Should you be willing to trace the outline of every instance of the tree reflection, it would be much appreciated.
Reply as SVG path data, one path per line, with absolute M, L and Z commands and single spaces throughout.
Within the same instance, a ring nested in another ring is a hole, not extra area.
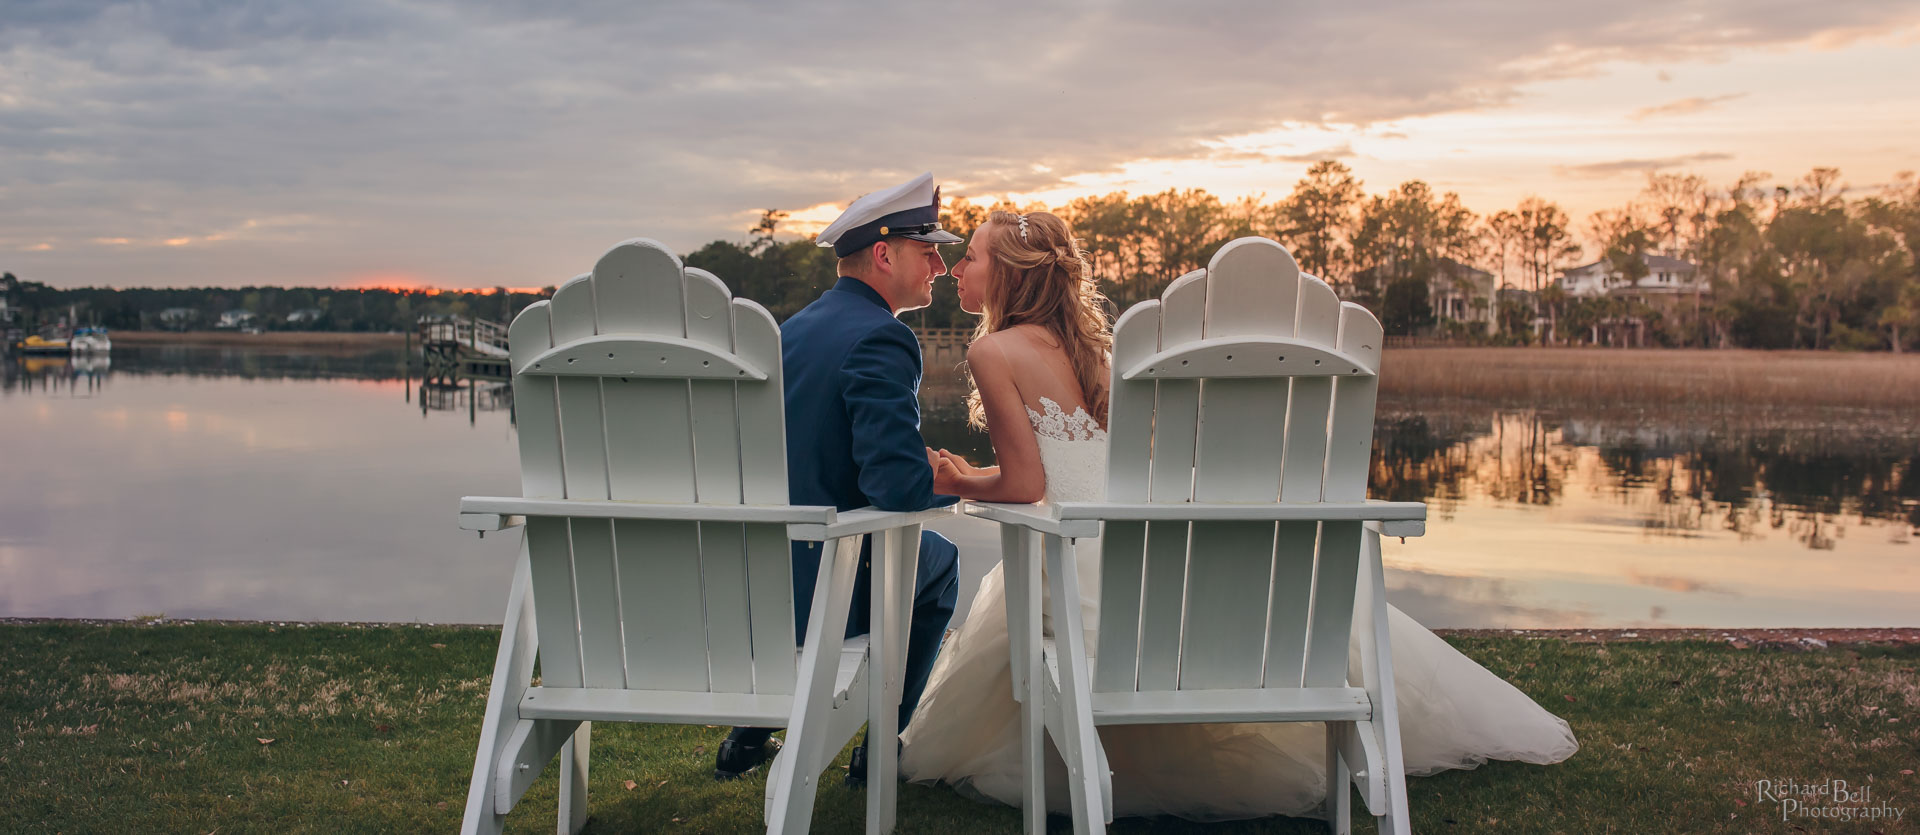
M 1567 417 L 1534 410 L 1408 413 L 1383 409 L 1376 426 L 1370 491 L 1376 499 L 1429 502 L 1436 517 L 1450 518 L 1462 501 L 1489 500 L 1499 505 L 1550 506 L 1562 503 L 1569 490 L 1579 489 L 1626 509 L 1633 524 L 1649 536 L 1700 536 L 1719 529 L 1747 541 L 1777 530 L 1813 550 L 1830 550 L 1866 520 L 1895 522 L 1895 541 L 1905 541 L 1920 524 L 1920 439 L 1867 427 L 1745 430 L 1724 426 L 1664 425 Z

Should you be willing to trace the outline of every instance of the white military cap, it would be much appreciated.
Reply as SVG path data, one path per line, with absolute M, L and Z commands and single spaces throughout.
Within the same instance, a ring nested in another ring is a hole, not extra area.
M 820 247 L 833 247 L 837 257 L 845 257 L 889 237 L 899 236 L 938 244 L 963 242 L 962 238 L 941 228 L 939 222 L 939 189 L 934 183 L 932 174 L 927 172 L 907 182 L 891 188 L 870 193 L 854 201 L 843 214 L 818 235 L 817 242 Z

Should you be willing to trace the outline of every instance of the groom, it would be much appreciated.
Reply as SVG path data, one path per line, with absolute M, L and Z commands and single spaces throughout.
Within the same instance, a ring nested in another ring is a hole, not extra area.
M 871 505 L 886 511 L 909 511 L 953 504 L 957 497 L 934 494 L 932 461 L 921 437 L 917 394 L 921 376 L 921 354 L 916 335 L 896 315 L 930 305 L 933 280 L 947 271 L 935 245 L 964 240 L 940 228 L 938 191 L 929 172 L 906 183 L 858 199 L 817 237 L 821 246 L 832 246 L 838 259 L 838 284 L 781 326 L 790 502 L 799 505 L 831 505 L 842 511 Z M 923 692 L 957 601 L 957 550 L 951 541 L 931 531 L 922 531 L 898 727 L 905 729 Z M 718 749 L 715 778 L 731 779 L 767 760 L 776 747 L 768 742 L 773 728 L 735 728 Z M 798 634 L 805 635 L 823 549 L 821 543 L 793 542 L 793 585 Z M 869 632 L 871 576 L 870 543 L 863 544 L 846 635 L 851 637 Z M 856 749 L 847 782 L 858 785 L 866 779 L 864 744 Z

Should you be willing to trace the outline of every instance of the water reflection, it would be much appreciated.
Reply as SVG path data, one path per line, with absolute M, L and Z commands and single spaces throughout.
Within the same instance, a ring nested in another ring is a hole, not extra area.
M 91 397 L 103 387 L 112 367 L 111 357 L 105 356 L 22 356 L 0 355 L 0 394 L 31 393 L 77 397 Z
M 1606 523 L 1631 528 L 1649 537 L 1697 537 L 1710 528 L 1728 532 L 1746 541 L 1777 531 L 1812 549 L 1831 550 L 1850 527 L 1864 520 L 1894 521 L 1894 541 L 1905 542 L 1920 522 L 1920 443 L 1899 425 L 1888 431 L 1860 427 L 1838 432 L 1767 430 L 1732 432 L 1712 427 L 1624 425 L 1523 410 L 1461 415 L 1385 415 L 1376 424 L 1372 490 L 1377 498 L 1428 502 L 1435 517 L 1450 518 L 1462 503 L 1485 502 L 1548 506 L 1565 503 L 1569 491 L 1582 491 L 1612 505 Z
M 123 617 L 158 611 L 189 617 L 482 621 L 496 620 L 514 545 L 510 536 L 476 541 L 454 529 L 451 512 L 459 495 L 513 492 L 518 487 L 511 388 L 505 382 L 421 380 L 400 351 L 329 352 L 135 345 L 98 359 L 0 357 L 0 462 L 32 478 L 0 478 L 0 615 Z M 1499 408 L 1426 410 L 1384 401 L 1376 430 L 1371 492 L 1375 498 L 1427 501 L 1432 513 L 1427 537 L 1388 543 L 1389 591 L 1396 604 L 1429 626 L 1920 626 L 1920 569 L 1911 542 L 1920 529 L 1920 432 L 1904 417 L 1867 415 L 1819 426 L 1698 424 Z M 990 463 L 988 436 L 968 428 L 957 398 L 934 396 L 923 405 L 927 442 Z M 992 561 L 998 536 L 977 519 L 945 527 L 972 559 L 970 579 Z

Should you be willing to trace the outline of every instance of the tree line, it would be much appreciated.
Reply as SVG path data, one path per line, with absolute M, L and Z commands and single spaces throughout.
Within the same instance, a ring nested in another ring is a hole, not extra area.
M 1372 308 L 1391 333 L 1432 333 L 1483 342 L 1576 344 L 1593 339 L 1600 324 L 1636 323 L 1650 345 L 1903 351 L 1914 346 L 1920 318 L 1920 181 L 1910 172 L 1868 194 L 1854 196 L 1834 168 L 1816 168 L 1791 183 L 1768 186 L 1768 174 L 1751 172 L 1721 187 L 1693 174 L 1650 174 L 1643 191 L 1626 205 L 1593 213 L 1578 230 L 1562 207 L 1537 195 L 1485 216 L 1416 179 L 1374 195 L 1338 160 L 1315 163 L 1285 198 L 1226 200 L 1200 189 L 1082 197 L 1056 207 L 951 200 L 941 215 L 945 227 L 968 236 L 996 209 L 1055 211 L 1073 223 L 1101 286 L 1118 310 L 1158 295 L 1173 279 L 1202 266 L 1223 243 L 1251 234 L 1286 243 L 1305 271 L 1328 280 L 1344 298 Z M 505 291 L 338 290 L 307 288 L 64 290 L 14 281 L 13 305 L 43 319 L 74 304 L 88 311 L 81 319 L 119 328 L 162 327 L 159 314 L 169 308 L 190 308 L 202 328 L 235 307 L 255 312 L 260 327 L 330 330 L 399 330 L 423 315 L 454 314 L 503 319 L 543 295 Z M 788 213 L 768 209 L 743 240 L 712 240 L 685 257 L 784 320 L 837 280 L 833 255 L 810 240 L 781 232 Z M 1617 294 L 1574 297 L 1559 285 L 1562 270 L 1600 260 L 1629 281 L 1645 276 L 1650 253 L 1693 263 L 1709 291 L 1692 304 L 1661 306 Z M 1497 288 L 1473 312 L 1494 327 L 1440 319 L 1430 303 L 1433 288 L 1470 281 L 1468 267 L 1491 273 Z M 976 320 L 958 309 L 951 278 L 942 278 L 931 307 L 904 316 L 915 327 L 972 327 Z M 951 263 L 963 248 L 942 248 Z
M 1920 321 L 1920 183 L 1911 172 L 1869 194 L 1851 197 L 1836 168 L 1816 168 L 1792 183 L 1766 186 L 1769 175 L 1753 171 L 1720 188 L 1693 174 L 1650 174 L 1644 190 L 1626 205 L 1593 213 L 1580 229 L 1560 205 L 1536 195 L 1484 216 L 1417 179 L 1370 196 L 1345 164 L 1328 160 L 1314 164 L 1285 198 L 1224 200 L 1201 189 L 1082 197 L 1061 206 L 993 204 L 954 200 L 943 209 L 942 224 L 965 237 L 993 210 L 1051 210 L 1071 221 L 1106 295 L 1121 309 L 1159 295 L 1171 281 L 1203 265 L 1219 247 L 1238 237 L 1258 234 L 1284 242 L 1305 271 L 1329 281 L 1343 297 L 1373 309 L 1391 333 L 1438 333 L 1483 342 L 1576 344 L 1590 340 L 1597 324 L 1635 322 L 1646 331 L 1647 344 L 1670 346 L 1899 350 L 1913 348 Z M 713 241 L 688 256 L 688 264 L 708 269 L 782 318 L 808 303 L 836 280 L 832 255 L 809 241 L 779 235 L 786 213 L 769 209 L 744 241 Z M 1601 261 L 1629 283 L 1648 275 L 1647 255 L 1665 255 L 1692 263 L 1708 291 L 1695 303 L 1661 306 L 1621 294 L 1570 297 L 1558 278 L 1570 266 Z M 1493 274 L 1495 287 L 1481 312 L 1494 328 L 1437 320 L 1429 299 L 1433 287 L 1468 281 L 1467 266 Z M 972 327 L 974 319 L 958 310 L 949 279 L 941 279 L 932 306 L 905 318 L 923 327 Z M 957 246 L 945 248 L 949 262 L 961 254 Z

